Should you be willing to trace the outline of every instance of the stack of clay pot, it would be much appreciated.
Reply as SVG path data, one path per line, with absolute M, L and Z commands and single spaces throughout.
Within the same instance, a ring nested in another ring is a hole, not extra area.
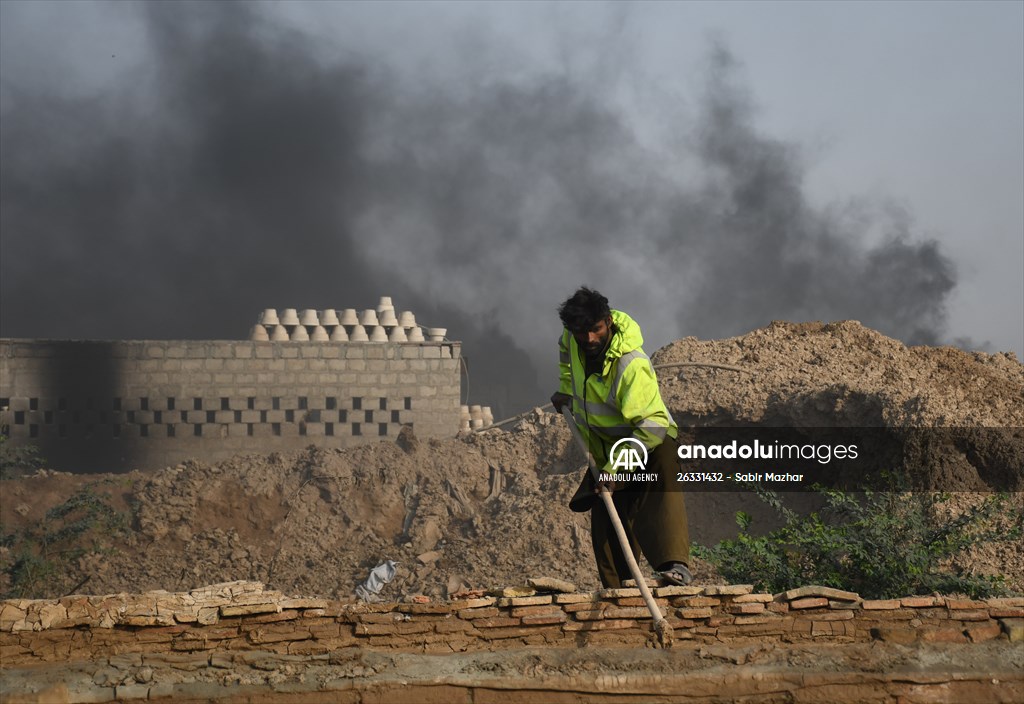
M 443 328 L 426 328 L 426 336 L 423 328 L 418 325 L 413 312 L 405 311 L 397 313 L 390 297 L 384 295 L 375 309 L 366 309 L 359 313 L 354 308 L 317 310 L 305 309 L 300 312 L 293 308 L 283 309 L 280 313 L 275 309 L 264 309 L 250 333 L 250 339 L 256 341 L 371 342 L 444 342 L 447 330 Z
M 460 430 L 477 430 L 491 426 L 494 420 L 490 406 L 470 405 L 462 405 L 460 408 Z

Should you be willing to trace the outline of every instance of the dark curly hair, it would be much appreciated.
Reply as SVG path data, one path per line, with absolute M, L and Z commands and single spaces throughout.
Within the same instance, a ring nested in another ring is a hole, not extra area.
M 565 328 L 572 333 L 589 331 L 594 325 L 610 316 L 611 312 L 607 298 L 595 290 L 582 286 L 571 297 L 561 304 L 558 310 L 559 316 Z

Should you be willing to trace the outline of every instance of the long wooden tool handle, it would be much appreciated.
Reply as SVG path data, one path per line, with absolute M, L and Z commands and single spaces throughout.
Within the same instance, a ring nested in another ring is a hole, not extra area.
M 613 502 L 611 493 L 602 489 L 598 488 L 599 494 L 603 501 L 607 512 L 611 520 L 622 551 L 626 559 L 632 575 L 655 622 L 663 622 L 665 619 L 653 597 L 633 553 L 624 529 Z M 599 479 L 600 472 L 571 413 L 568 408 L 563 407 L 561 413 L 565 418 L 579 446 L 586 456 L 595 481 Z

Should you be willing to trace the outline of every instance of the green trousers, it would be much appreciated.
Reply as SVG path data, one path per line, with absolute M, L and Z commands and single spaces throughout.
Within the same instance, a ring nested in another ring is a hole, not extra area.
M 658 482 L 627 484 L 627 488 L 613 492 L 613 501 L 638 565 L 642 554 L 655 570 L 669 562 L 689 563 L 690 545 L 684 495 L 678 490 L 668 491 L 667 487 L 675 485 L 675 473 L 678 469 L 677 440 L 669 438 L 650 453 L 646 471 L 659 474 Z M 600 578 L 604 588 L 620 588 L 622 581 L 633 578 L 603 500 L 598 499 L 591 508 L 592 542 Z M 589 488 L 593 492 L 593 479 Z

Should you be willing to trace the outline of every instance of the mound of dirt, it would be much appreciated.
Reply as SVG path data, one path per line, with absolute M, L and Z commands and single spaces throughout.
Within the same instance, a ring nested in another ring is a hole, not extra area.
M 949 347 L 908 347 L 852 320 L 828 324 L 776 322 L 739 337 L 720 340 L 681 339 L 654 353 L 664 400 L 681 426 L 758 426 L 784 428 L 874 427 L 899 438 L 900 455 L 888 469 L 902 471 L 933 488 L 984 491 L 995 487 L 1024 492 L 1024 367 L 1013 353 L 971 353 Z
M 260 581 L 285 593 L 345 598 L 384 559 L 399 561 L 398 575 L 380 594 L 388 600 L 423 594 L 440 598 L 463 589 L 523 584 L 529 576 L 556 576 L 587 590 L 599 587 L 590 546 L 589 514 L 573 514 L 566 505 L 580 480 L 584 462 L 562 420 L 537 410 L 511 425 L 449 439 L 421 441 L 406 432 L 397 439 L 344 450 L 310 448 L 296 454 L 246 455 L 213 465 L 192 461 L 154 472 L 87 476 L 42 471 L 33 476 L 4 481 L 0 504 L 4 541 L 0 548 L 0 594 L 15 594 L 14 574 L 28 597 L 56 597 L 75 591 L 97 594 L 161 589 L 179 591 L 239 579 Z M 665 400 L 681 424 L 745 423 L 814 425 L 963 425 L 1020 428 L 1024 423 L 1024 369 L 1013 355 L 970 354 L 946 348 L 910 348 L 850 321 L 831 325 L 778 323 L 741 337 L 718 341 L 680 340 L 655 354 L 655 364 L 696 363 L 743 367 L 745 371 L 688 365 L 660 373 Z M 772 527 L 773 512 L 748 494 L 734 492 L 688 496 L 691 538 L 706 545 L 735 534 L 734 511 L 748 511 L 763 530 Z M 1006 575 L 1014 589 L 1024 588 L 1024 557 L 995 548 L 956 568 Z M 722 581 L 708 565 L 695 563 L 699 583 Z M 1023 450 L 1003 447 L 1012 462 Z M 27 553 L 30 532 L 38 553 Z M 118 530 L 120 515 L 129 529 Z

